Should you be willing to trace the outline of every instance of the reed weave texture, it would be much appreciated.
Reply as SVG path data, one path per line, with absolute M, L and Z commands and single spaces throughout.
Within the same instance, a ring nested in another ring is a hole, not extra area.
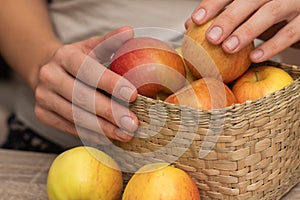
M 257 100 L 231 106 L 224 109 L 207 111 L 194 109 L 189 107 L 173 105 L 141 96 L 130 106 L 131 110 L 136 113 L 139 119 L 140 125 L 135 137 L 130 143 L 115 143 L 116 145 L 104 147 L 123 167 L 123 171 L 128 171 L 128 179 L 130 174 L 147 162 L 167 161 L 189 173 L 196 183 L 201 194 L 201 199 L 241 199 L 270 200 L 279 199 L 300 181 L 300 67 L 274 62 L 266 62 L 258 65 L 271 65 L 282 68 L 294 77 L 293 84 L 267 96 Z

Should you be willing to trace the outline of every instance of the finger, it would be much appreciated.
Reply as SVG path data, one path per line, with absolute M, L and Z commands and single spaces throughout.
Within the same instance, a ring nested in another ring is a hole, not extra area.
M 296 18 L 291 21 L 284 27 L 273 37 L 269 40 L 264 43 L 252 52 L 251 51 L 250 57 L 253 62 L 261 62 L 267 60 L 271 58 L 286 48 L 300 41 L 300 16 L 299 14 Z
M 63 70 L 55 65 L 49 65 L 41 68 L 40 73 L 40 84 L 50 84 L 52 88 L 49 88 L 64 98 L 78 106 L 105 119 L 110 122 L 130 132 L 134 132 L 138 125 L 138 120 L 134 113 L 133 113 L 127 108 L 117 103 L 106 96 L 102 94 L 94 88 L 90 87 L 75 79 L 68 74 Z M 36 98 L 42 100 L 49 102 L 48 99 L 43 99 L 47 94 L 42 93 L 45 91 L 41 87 L 36 89 Z M 52 98 L 51 101 L 55 101 Z
M 231 2 L 233 1 L 231 0 L 220 0 L 212 2 L 211 0 L 202 0 L 198 7 L 196 8 L 192 14 L 192 19 L 195 24 L 200 25 L 208 21 L 218 14 L 223 8 Z
M 265 41 L 271 38 L 272 37 L 281 29 L 287 24 L 287 21 L 285 20 L 283 21 L 282 21 L 273 25 L 271 26 L 273 27 L 271 27 L 258 36 L 258 38 Z
M 269 0 L 255 1 L 236 0 L 231 3 L 214 21 L 208 29 L 206 33 L 206 37 L 208 41 L 209 41 L 213 44 L 219 44 L 223 42 L 232 32 L 235 29 L 244 21 L 257 9 L 262 5 Z
M 103 36 L 96 36 L 80 42 L 79 42 L 75 44 L 81 47 L 82 46 L 88 56 L 88 53 L 91 57 L 96 58 L 101 62 L 107 62 L 115 51 L 123 44 L 134 36 L 134 33 L 132 28 L 128 26 L 124 26 L 117 29 Z
M 106 135 L 109 138 L 122 141 L 127 141 L 132 138 L 132 134 L 130 134 L 121 130 L 114 125 L 103 119 L 74 105 L 57 95 L 51 92 L 40 87 L 37 87 L 36 93 L 37 105 L 42 108 L 46 110 L 50 110 L 63 118 L 73 124 L 75 124 L 75 127 L 81 127 L 97 133 Z M 48 101 L 49 98 L 52 101 Z M 80 137 L 80 132 L 79 135 Z
M 73 89 L 73 94 L 68 94 L 73 96 L 68 97 L 74 104 L 99 116 L 129 132 L 134 132 L 138 125 L 138 120 L 134 113 L 133 113 L 127 108 L 121 105 L 93 88 L 87 86 L 76 80 Z
M 57 51 L 56 58 L 57 62 L 61 64 L 66 71 L 76 78 L 89 85 L 96 88 L 103 90 L 124 101 L 134 101 L 137 96 L 137 91 L 133 84 L 124 78 L 111 71 L 94 59 L 93 58 L 82 53 L 73 47 L 68 45 L 61 48 Z
M 185 23 L 185 29 L 189 29 L 188 28 L 192 22 L 192 19 L 190 18 L 186 20 Z
M 229 38 L 224 41 L 223 46 L 224 50 L 229 53 L 234 53 L 238 51 L 244 47 L 260 35 L 266 30 L 271 27 L 275 24 L 285 19 L 289 16 L 289 13 L 294 12 L 294 4 L 292 7 L 290 4 L 284 3 L 280 1 L 272 1 L 267 3 L 263 6 L 248 20 L 243 24 L 235 31 L 232 34 Z
M 102 134 L 97 133 L 87 129 L 77 126 L 76 125 L 76 129 L 78 137 L 82 140 L 85 145 L 87 141 L 89 144 L 90 145 L 107 145 L 112 144 L 112 143 L 111 139 L 106 136 Z
M 134 35 L 133 29 L 130 27 L 122 27 L 113 32 L 106 35 L 105 34 L 104 40 L 100 43 L 97 44 L 93 51 L 93 55 L 95 55 L 101 63 L 106 63 L 110 61 L 110 59 L 115 51 L 121 47 L 124 43 L 130 39 L 132 39 Z
M 74 136 L 78 137 L 78 134 L 77 129 L 74 124 L 71 123 L 55 113 L 50 111 L 43 108 L 36 104 L 35 109 L 35 114 L 40 121 L 44 124 L 62 131 L 68 134 L 74 135 Z M 81 128 L 78 129 L 81 133 L 81 139 L 82 139 L 98 144 L 109 144 L 111 143 L 106 137 L 101 134 L 93 132 L 89 130 Z

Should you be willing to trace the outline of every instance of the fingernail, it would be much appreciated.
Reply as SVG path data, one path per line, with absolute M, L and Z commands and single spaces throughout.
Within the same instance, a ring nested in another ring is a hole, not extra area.
M 122 127 L 127 130 L 134 130 L 136 126 L 135 123 L 135 121 L 131 118 L 128 116 L 123 116 L 120 121 Z
M 213 41 L 218 41 L 221 37 L 223 33 L 222 29 L 218 26 L 213 27 L 210 31 L 209 30 L 208 37 Z
M 258 60 L 263 57 L 264 53 L 263 50 L 259 49 L 258 50 L 254 50 L 251 55 L 251 56 L 253 59 Z
M 120 96 L 125 100 L 129 101 L 130 100 L 132 95 L 134 94 L 134 90 L 132 88 L 125 86 L 123 88 L 122 86 L 119 92 Z
M 133 135 L 125 131 L 120 129 L 116 129 L 115 132 L 116 136 L 120 138 L 122 140 L 126 140 L 126 141 L 130 139 Z
M 234 36 L 230 37 L 226 42 L 225 40 L 224 45 L 228 50 L 232 51 L 237 48 L 239 44 L 239 40 L 238 37 Z
M 200 9 L 196 11 L 193 15 L 193 19 L 196 21 L 200 21 L 204 19 L 206 15 L 206 10 L 202 8 L 200 8 Z

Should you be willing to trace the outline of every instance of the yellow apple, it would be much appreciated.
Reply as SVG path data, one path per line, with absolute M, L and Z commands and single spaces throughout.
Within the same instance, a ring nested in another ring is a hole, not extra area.
M 237 99 L 238 103 L 242 103 L 248 100 L 255 100 L 265 96 L 283 88 L 284 87 L 292 83 L 293 79 L 287 72 L 282 69 L 272 66 L 261 66 L 254 68 L 250 68 L 247 72 L 237 79 L 233 85 L 232 90 Z
M 184 105 L 199 109 L 206 110 L 217 109 L 224 108 L 233 104 L 236 103 L 236 99 L 234 95 L 228 86 L 222 82 L 214 78 L 203 78 L 192 82 L 179 90 L 165 99 L 165 103 L 166 102 L 179 105 Z
M 174 49 L 166 43 L 158 39 L 147 37 L 137 37 L 139 38 L 134 38 L 128 41 L 117 50 L 112 58 L 110 69 L 114 72 L 125 77 L 129 81 L 136 86 L 139 94 L 152 98 L 155 98 L 158 93 L 163 93 L 170 94 L 182 87 L 185 83 L 185 68 L 182 59 Z
M 184 171 L 178 168 L 171 166 L 166 163 L 155 163 L 151 164 L 148 164 L 142 167 L 132 176 L 127 185 L 124 191 L 123 195 L 122 200 L 200 200 L 200 195 L 196 185 L 192 178 Z
M 238 52 L 234 54 L 229 54 L 224 51 L 223 50 L 221 45 L 214 45 L 206 40 L 206 32 L 209 27 L 214 19 L 201 26 L 191 23 L 187 30 L 183 39 L 182 46 L 182 54 L 185 60 L 187 65 L 194 76 L 198 78 L 213 77 L 221 80 L 226 83 L 228 83 L 234 80 L 244 73 L 249 67 L 251 63 L 249 58 L 249 54 L 254 48 L 254 44 L 253 42 Z
M 123 187 L 123 181 L 122 174 L 116 162 L 109 156 L 96 148 L 84 146 L 79 146 L 66 151 L 57 156 L 51 165 L 48 173 L 47 182 L 47 192 L 50 200 L 86 199 L 94 199 L 117 200 L 120 198 Z

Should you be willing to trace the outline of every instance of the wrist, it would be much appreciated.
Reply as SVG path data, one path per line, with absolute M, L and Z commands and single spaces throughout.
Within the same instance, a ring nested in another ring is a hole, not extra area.
M 32 90 L 35 90 L 36 86 L 37 87 L 39 76 L 38 78 L 39 74 L 40 68 L 51 61 L 56 52 L 62 45 L 63 44 L 58 41 L 54 42 L 45 46 L 43 46 L 39 54 L 38 59 L 34 62 L 30 68 L 31 70 L 27 75 L 25 78 L 25 79 Z

